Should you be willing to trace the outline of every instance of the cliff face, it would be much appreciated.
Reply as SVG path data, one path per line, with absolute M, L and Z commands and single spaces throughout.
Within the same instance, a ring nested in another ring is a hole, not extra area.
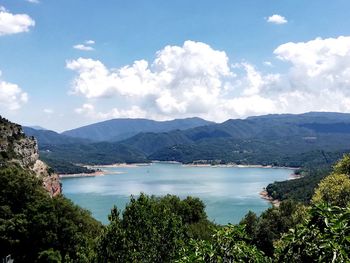
M 55 196 L 61 193 L 61 187 L 58 175 L 49 173 L 49 168 L 46 164 L 39 160 L 38 147 L 37 142 L 34 137 L 26 137 L 20 125 L 12 123 L 0 116 L 0 167 L 7 163 L 12 163 L 20 165 L 23 169 L 28 169 L 35 173 L 38 177 L 42 179 L 44 188 L 48 191 L 51 196 Z

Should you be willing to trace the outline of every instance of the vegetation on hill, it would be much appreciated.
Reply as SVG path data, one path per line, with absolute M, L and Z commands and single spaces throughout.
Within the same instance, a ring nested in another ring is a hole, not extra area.
M 101 143 L 83 144 L 73 144 L 51 145 L 45 145 L 41 147 L 40 155 L 44 158 L 54 159 L 55 160 L 61 160 L 72 163 L 77 164 L 88 164 L 92 165 L 99 164 L 130 163 L 145 163 L 149 162 L 145 155 L 139 151 L 132 148 L 126 145 L 117 143 L 99 142 Z
M 55 173 L 62 174 L 79 174 L 83 173 L 87 174 L 89 173 L 93 173 L 96 171 L 93 169 L 89 169 L 83 166 L 77 165 L 65 160 L 63 160 L 60 158 L 51 158 L 47 155 L 49 154 L 42 153 L 41 155 L 40 153 L 40 159 L 50 166 L 50 167 Z
M 296 172 L 301 178 L 279 182 L 275 182 L 268 185 L 266 188 L 268 195 L 275 199 L 281 200 L 285 200 L 289 199 L 305 203 L 309 203 L 319 182 L 329 174 L 332 169 L 332 165 L 335 164 L 338 159 L 340 159 L 344 153 L 344 151 L 330 153 L 322 152 L 305 155 L 301 155 L 295 158 L 305 158 L 304 164 L 302 168 L 296 171 Z M 347 160 L 348 155 L 344 155 L 342 160 Z M 314 155 L 318 156 L 320 158 L 313 158 Z

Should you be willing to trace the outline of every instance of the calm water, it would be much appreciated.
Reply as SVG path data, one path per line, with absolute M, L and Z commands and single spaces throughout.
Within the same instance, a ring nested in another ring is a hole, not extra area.
M 205 202 L 207 213 L 210 219 L 220 224 L 237 223 L 250 210 L 260 213 L 270 206 L 268 202 L 260 198 L 259 192 L 271 182 L 284 180 L 288 179 L 292 171 L 287 169 L 215 167 L 188 167 L 177 164 L 156 163 L 146 166 L 119 168 L 102 168 L 112 173 L 103 176 L 62 179 L 63 191 L 64 195 L 79 205 L 91 211 L 94 217 L 104 223 L 108 222 L 107 216 L 114 203 L 120 209 L 124 208 L 129 199 L 130 195 L 137 195 L 141 192 L 157 195 L 174 194 L 184 198 L 189 195 L 201 198 Z M 122 172 L 122 174 L 113 174 L 113 172 Z

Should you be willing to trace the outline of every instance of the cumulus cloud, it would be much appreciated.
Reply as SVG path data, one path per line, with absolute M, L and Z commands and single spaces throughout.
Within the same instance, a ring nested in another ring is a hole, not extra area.
M 287 19 L 286 18 L 282 16 L 277 14 L 273 14 L 273 15 L 269 17 L 265 20 L 267 20 L 267 22 L 275 24 L 284 24 L 288 23 Z
M 4 7 L 0 6 L 0 36 L 4 35 L 17 34 L 15 33 L 27 32 L 35 25 L 35 21 L 29 16 L 26 14 L 13 14 L 8 11 Z
M 73 82 L 72 92 L 83 96 L 89 99 L 92 99 L 115 96 L 113 97 L 121 96 L 131 101 L 135 101 L 148 109 L 155 114 L 166 115 L 199 114 L 206 111 L 211 107 L 215 105 L 215 101 L 220 97 L 220 91 L 224 86 L 226 79 L 231 77 L 227 56 L 225 52 L 214 50 L 210 46 L 200 42 L 186 41 L 182 47 L 178 46 L 167 46 L 156 53 L 156 57 L 151 64 L 144 60 L 135 61 L 132 65 L 126 66 L 115 70 L 109 69 L 100 61 L 91 59 L 81 58 L 67 62 L 67 68 L 73 70 L 78 74 Z
M 144 60 L 136 61 L 132 64 L 116 69 L 111 69 L 105 66 L 101 61 L 85 58 L 67 61 L 66 67 L 76 73 L 70 93 L 85 97 L 87 102 L 75 112 L 97 119 L 104 119 L 122 117 L 143 117 L 159 119 L 181 118 L 191 116 L 197 116 L 216 121 L 222 121 L 230 118 L 245 117 L 251 115 L 288 112 L 295 113 L 310 111 L 350 111 L 350 37 L 340 37 L 327 39 L 317 39 L 306 42 L 280 44 L 274 51 L 276 58 L 290 65 L 286 73 L 264 73 L 258 70 L 256 66 L 246 62 L 231 64 L 225 52 L 216 50 L 204 43 L 187 41 L 181 46 L 167 46 L 156 53 L 154 60 L 150 63 Z M 99 109 L 100 100 L 107 98 L 115 102 L 114 107 L 108 111 Z
M 23 104 L 27 102 L 28 98 L 28 97 L 27 93 L 23 92 L 21 88 L 18 85 L 4 81 L 1 78 L 1 71 L 0 73 L 0 108 L 4 110 L 16 110 L 20 108 Z
M 288 80 L 286 88 L 290 91 L 299 92 L 298 97 L 302 97 L 306 98 L 300 106 L 305 107 L 316 108 L 316 106 L 325 110 L 344 111 L 350 111 L 349 99 L 350 97 L 350 37 L 342 37 L 323 39 L 319 38 L 306 42 L 292 43 L 292 42 L 284 44 L 275 49 L 274 54 L 281 60 L 290 63 L 291 67 L 287 76 Z M 310 101 L 310 97 L 314 98 Z

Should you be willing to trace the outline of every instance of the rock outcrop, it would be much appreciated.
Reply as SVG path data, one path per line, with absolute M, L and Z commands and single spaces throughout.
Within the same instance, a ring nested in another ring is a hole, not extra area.
M 0 166 L 2 166 L 6 163 L 12 163 L 20 165 L 23 169 L 28 169 L 35 173 L 37 177 L 42 178 L 44 188 L 48 191 L 51 196 L 58 196 L 61 192 L 61 185 L 57 174 L 52 174 L 48 166 L 39 159 L 38 147 L 36 139 L 33 137 L 26 137 L 21 126 L 10 122 L 0 116 Z

